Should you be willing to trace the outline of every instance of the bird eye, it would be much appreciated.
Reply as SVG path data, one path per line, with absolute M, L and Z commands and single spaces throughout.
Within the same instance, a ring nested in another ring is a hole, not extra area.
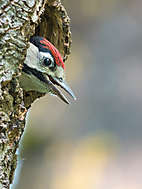
M 45 58 L 43 63 L 44 63 L 45 66 L 52 67 L 52 62 L 49 58 Z

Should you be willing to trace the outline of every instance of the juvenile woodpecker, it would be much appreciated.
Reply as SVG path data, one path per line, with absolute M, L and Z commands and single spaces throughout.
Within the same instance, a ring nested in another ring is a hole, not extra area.
M 46 39 L 42 37 L 36 36 L 35 36 L 30 39 L 30 45 L 27 51 L 27 55 L 23 65 L 23 68 L 22 73 L 20 77 L 20 84 L 22 88 L 26 91 L 36 91 L 42 93 L 49 93 L 52 95 L 56 95 L 66 103 L 69 104 L 69 102 L 67 99 L 57 87 L 58 85 L 62 88 L 75 100 L 76 98 L 72 91 L 65 81 L 64 64 L 63 60 L 59 52 L 52 43 L 51 43 Z

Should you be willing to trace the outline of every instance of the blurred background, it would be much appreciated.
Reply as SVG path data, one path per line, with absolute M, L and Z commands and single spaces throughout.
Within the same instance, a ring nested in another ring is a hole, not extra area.
M 69 105 L 64 104 L 57 98 L 47 95 L 35 102 L 29 112 L 27 120 L 27 128 L 22 140 L 19 156 L 17 174 L 15 184 L 14 189 L 102 189 L 142 189 L 142 183 L 141 174 L 142 166 L 142 10 L 142 0 L 64 0 L 63 2 L 71 19 L 71 26 L 73 41 L 71 55 L 66 63 L 67 80 L 77 97 L 77 101 Z

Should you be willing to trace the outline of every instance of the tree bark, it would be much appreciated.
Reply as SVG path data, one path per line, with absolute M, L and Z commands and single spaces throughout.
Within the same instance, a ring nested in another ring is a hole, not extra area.
M 13 180 L 16 167 L 17 163 L 17 157 L 16 152 L 19 145 L 20 140 L 25 128 L 25 120 L 26 114 L 31 105 L 32 101 L 44 95 L 36 92 L 32 92 L 26 93 L 19 85 L 19 80 L 18 78 L 21 73 L 22 65 L 25 59 L 26 55 L 26 51 L 28 47 L 28 43 L 29 39 L 32 35 L 38 35 L 46 37 L 48 39 L 57 47 L 64 58 L 65 61 L 70 52 L 71 38 L 71 34 L 69 24 L 70 21 L 66 11 L 59 0 L 1 0 L 0 3 L 0 189 L 8 189 Z

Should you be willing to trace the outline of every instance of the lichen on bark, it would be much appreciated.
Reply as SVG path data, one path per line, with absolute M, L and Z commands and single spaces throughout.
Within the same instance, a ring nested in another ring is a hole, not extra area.
M 26 51 L 28 47 L 28 43 L 30 36 L 34 35 L 38 35 L 43 36 L 47 38 L 58 48 L 65 60 L 70 52 L 71 38 L 71 34 L 69 24 L 70 21 L 65 9 L 59 0 L 1 0 L 0 3 L 0 189 L 8 189 L 13 180 L 15 169 L 16 169 L 17 161 L 16 151 L 18 147 L 20 140 L 25 128 L 25 119 L 28 109 L 33 101 L 44 95 L 36 92 L 27 93 L 19 86 L 19 82 L 18 78 L 21 72 L 23 63 L 26 55 Z

